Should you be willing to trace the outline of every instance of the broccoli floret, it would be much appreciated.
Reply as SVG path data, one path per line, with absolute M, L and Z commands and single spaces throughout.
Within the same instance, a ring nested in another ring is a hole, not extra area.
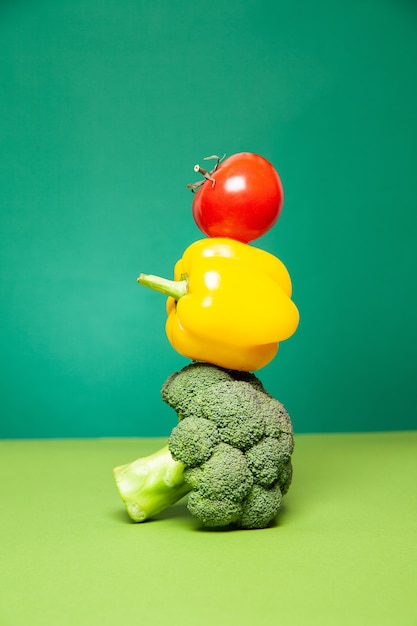
M 269 488 L 263 487 L 255 483 L 243 504 L 242 516 L 235 522 L 237 527 L 244 529 L 258 529 L 267 527 L 277 514 L 281 506 L 282 500 L 282 493 L 278 484 Z
M 283 404 L 274 398 L 267 395 L 264 399 L 264 405 L 262 409 L 262 413 L 265 421 L 265 435 L 278 438 L 283 433 L 288 433 L 292 439 L 293 431 L 290 417 Z
M 199 491 L 192 491 L 189 496 L 187 508 L 193 516 L 200 520 L 203 525 L 207 527 L 224 527 L 238 521 L 241 517 L 243 508 L 241 503 L 232 500 L 228 498 L 224 498 L 219 500 L 215 500 L 204 497 Z
M 202 416 L 199 409 L 202 397 L 206 395 L 209 386 L 228 381 L 242 381 L 249 384 L 259 391 L 266 393 L 261 382 L 253 373 L 227 369 L 203 362 L 194 362 L 177 372 L 173 373 L 164 383 L 161 390 L 162 399 L 172 408 L 176 411 L 180 418 L 191 416 Z
M 187 417 L 181 421 L 174 427 L 168 440 L 168 447 L 174 459 L 183 463 L 190 468 L 200 465 L 209 459 L 212 455 L 214 448 L 220 441 L 220 435 L 218 430 L 214 424 L 205 419 L 198 417 Z
M 265 486 L 269 486 L 278 480 L 282 467 L 288 460 L 287 450 L 281 447 L 279 439 L 271 437 L 266 437 L 249 449 L 246 454 L 246 458 L 248 465 L 258 484 Z
M 196 417 L 201 416 L 199 408 L 202 397 L 207 393 L 208 387 L 222 381 L 232 380 L 227 371 L 214 365 L 200 362 L 196 362 L 185 367 L 179 372 L 172 374 L 163 385 L 161 391 L 162 398 L 169 406 L 175 410 L 180 418 L 191 416 Z
M 291 460 L 288 460 L 287 463 L 282 466 L 278 482 L 282 495 L 285 495 L 288 491 L 292 481 L 293 469 Z
M 247 449 L 261 439 L 265 431 L 265 424 L 262 412 L 263 394 L 248 382 L 239 381 L 228 381 L 219 383 L 212 388 L 210 394 L 206 394 L 202 397 L 201 406 L 201 412 L 202 416 L 216 424 L 222 441 L 242 450 Z
M 287 492 L 292 480 L 291 456 L 294 444 L 291 420 L 284 406 L 267 393 L 259 379 L 253 374 L 225 369 L 198 361 L 169 377 L 162 387 L 162 397 L 178 414 L 180 421 L 172 430 L 167 446 L 155 454 L 115 470 L 116 482 L 129 514 L 136 521 L 142 521 L 165 509 L 188 493 L 188 511 L 205 526 L 237 528 L 264 528 L 274 519 L 281 505 L 283 495 Z
M 199 491 L 202 496 L 211 499 L 218 500 L 226 498 L 238 502 L 242 501 L 249 491 L 253 483 L 253 476 L 250 471 L 244 455 L 240 450 L 224 443 L 220 443 L 215 449 L 210 459 L 198 467 L 190 468 L 186 468 L 184 472 L 184 478 L 186 483 L 193 489 Z

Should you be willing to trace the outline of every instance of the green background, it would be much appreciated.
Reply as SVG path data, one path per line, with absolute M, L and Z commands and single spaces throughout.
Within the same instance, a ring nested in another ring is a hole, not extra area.
M 417 432 L 386 432 L 382 433 L 297 434 L 294 455 L 295 478 L 276 522 L 268 529 L 245 531 L 204 530 L 189 513 L 183 500 L 144 524 L 131 523 L 112 481 L 110 467 L 152 452 L 164 445 L 166 439 L 110 438 L 0 441 L 0 476 L 7 476 L 2 485 L 0 525 L 0 576 L 0 626 L 116 626 L 120 625 L 231 626 L 277 625 L 297 626 L 417 626 L 417 581 L 417 492 L 415 488 Z
M 302 322 L 296 335 L 281 346 L 278 358 L 259 373 L 269 391 L 288 406 L 297 432 L 415 429 L 416 282 L 417 6 L 412 0 L 295 1 L 229 0 L 202 2 L 82 0 L 1 1 L 0 7 L 0 437 L 166 436 L 176 418 L 159 397 L 161 382 L 188 362 L 173 351 L 164 335 L 164 297 L 136 286 L 139 271 L 171 276 L 173 265 L 188 245 L 201 235 L 191 219 L 191 195 L 184 186 L 195 179 L 192 165 L 208 154 L 254 151 L 269 159 L 281 174 L 286 194 L 283 215 L 275 228 L 256 243 L 280 257 L 290 270 Z

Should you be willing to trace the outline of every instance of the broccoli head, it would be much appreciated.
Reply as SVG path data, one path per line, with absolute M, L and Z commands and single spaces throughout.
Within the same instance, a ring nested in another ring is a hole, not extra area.
M 177 372 L 173 373 L 164 383 L 161 390 L 162 399 L 178 414 L 179 418 L 187 417 L 191 416 L 196 417 L 201 416 L 200 407 L 201 403 L 206 395 L 209 387 L 221 382 L 232 381 L 243 381 L 262 391 L 264 391 L 261 381 L 253 374 L 249 372 L 243 372 L 235 370 L 229 370 L 204 362 L 194 362 Z
M 216 500 L 205 497 L 198 491 L 192 491 L 189 496 L 188 501 L 188 509 L 195 518 L 199 519 L 203 526 L 214 528 L 215 527 L 226 527 L 239 521 L 242 516 L 243 507 L 241 502 L 237 502 L 227 498 L 223 498 Z
M 193 489 L 199 491 L 202 496 L 210 499 L 214 499 L 218 500 L 224 498 L 239 502 L 243 500 L 249 492 L 253 482 L 253 476 L 249 468 L 244 455 L 242 451 L 225 443 L 220 443 L 215 449 L 210 459 L 198 467 L 184 469 L 184 481 Z
M 179 418 L 187 417 L 191 416 L 196 417 L 201 416 L 199 408 L 202 397 L 206 394 L 209 387 L 221 381 L 230 380 L 230 377 L 225 370 L 214 365 L 200 362 L 196 362 L 185 367 L 179 372 L 172 374 L 163 385 L 161 391 L 162 399 L 177 413 Z
M 248 382 L 234 380 L 219 383 L 214 387 L 211 394 L 205 394 L 201 402 L 201 412 L 202 416 L 216 425 L 222 441 L 242 450 L 248 449 L 262 438 L 265 432 L 265 424 L 262 413 L 262 404 L 263 394 Z
M 267 488 L 255 483 L 248 496 L 243 503 L 241 516 L 234 521 L 237 527 L 244 529 L 256 529 L 265 528 L 277 514 L 281 506 L 282 500 L 282 493 L 278 484 L 272 486 Z
M 182 420 L 173 429 L 168 441 L 169 449 L 172 455 L 175 459 L 180 461 L 190 468 L 200 465 L 209 459 L 212 455 L 215 447 L 220 441 L 220 435 L 215 425 L 209 421 L 200 417 L 195 417 L 191 416 Z
M 292 456 L 294 441 L 291 419 L 283 405 L 266 392 L 261 382 L 254 374 L 224 369 L 207 363 L 197 362 L 189 365 L 169 377 L 162 387 L 162 397 L 177 413 L 180 420 L 171 433 L 166 447 L 156 453 L 115 470 L 116 482 L 129 514 L 136 522 L 148 519 L 188 494 L 188 510 L 203 526 L 248 529 L 264 528 L 272 522 L 281 507 L 283 495 L 287 492 L 292 480 Z
M 263 486 L 269 486 L 276 482 L 280 476 L 282 467 L 290 459 L 286 447 L 281 445 L 279 438 L 275 438 L 267 436 L 250 448 L 246 454 L 246 460 L 249 468 L 257 480 L 257 483 Z

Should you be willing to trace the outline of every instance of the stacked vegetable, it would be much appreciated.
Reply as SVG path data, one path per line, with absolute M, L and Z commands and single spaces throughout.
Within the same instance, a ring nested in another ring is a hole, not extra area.
M 215 167 L 210 171 L 195 167 L 206 179 L 191 186 L 194 192 L 193 213 L 197 224 L 209 238 L 192 243 L 175 266 L 173 281 L 141 273 L 137 282 L 168 295 L 166 332 L 171 345 L 181 354 L 191 359 L 192 363 L 169 377 L 162 387 L 162 399 L 177 412 L 179 421 L 172 431 L 166 446 L 149 457 L 142 458 L 114 470 L 117 487 L 131 518 L 139 522 L 149 519 L 188 494 L 188 509 L 205 527 L 264 528 L 273 520 L 291 483 L 292 473 L 291 456 L 294 445 L 292 423 L 285 408 L 265 390 L 260 380 L 252 373 L 271 361 L 277 353 L 279 342 L 291 336 L 298 326 L 298 311 L 291 299 L 291 280 L 283 263 L 271 254 L 247 244 L 270 228 L 278 218 L 282 204 L 282 188 L 278 175 L 271 164 L 257 155 L 242 153 L 224 161 L 216 157 Z

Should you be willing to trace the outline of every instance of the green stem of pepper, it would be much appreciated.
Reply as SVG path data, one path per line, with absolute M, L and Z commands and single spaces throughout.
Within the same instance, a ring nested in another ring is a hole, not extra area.
M 167 296 L 170 296 L 177 300 L 184 296 L 187 292 L 188 286 L 188 279 L 186 275 L 182 277 L 182 279 L 178 281 L 162 278 L 158 276 L 146 274 L 140 274 L 137 280 L 138 283 L 161 293 Z

